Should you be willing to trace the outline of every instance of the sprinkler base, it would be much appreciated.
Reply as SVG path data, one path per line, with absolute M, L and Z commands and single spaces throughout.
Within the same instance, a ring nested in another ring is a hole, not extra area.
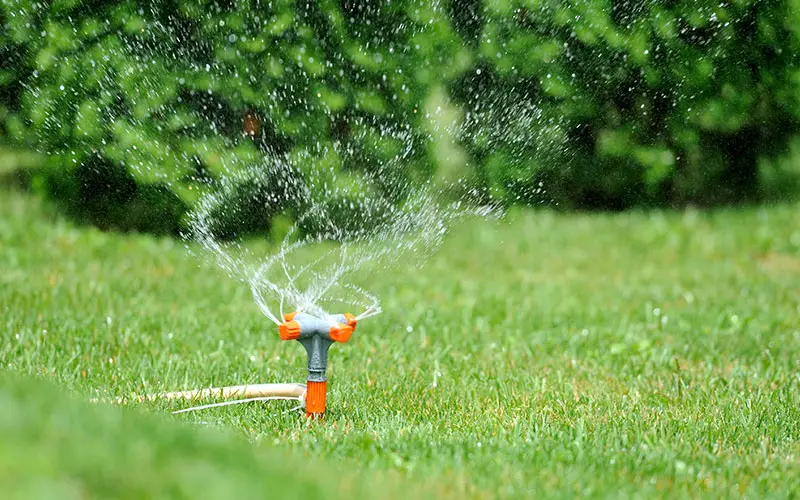
M 326 406 L 327 381 L 318 382 L 314 381 L 307 381 L 306 402 L 306 416 L 310 419 L 320 419 L 324 417 Z

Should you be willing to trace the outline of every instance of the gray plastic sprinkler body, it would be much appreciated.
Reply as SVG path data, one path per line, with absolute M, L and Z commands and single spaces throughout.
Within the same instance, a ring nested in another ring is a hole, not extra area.
M 306 413 L 308 418 L 321 418 L 325 414 L 327 385 L 325 374 L 327 366 L 328 350 L 334 342 L 344 343 L 348 341 L 356 327 L 357 321 L 353 315 L 348 313 L 330 316 L 327 320 L 316 317 L 306 313 L 290 313 L 285 315 L 284 322 L 279 327 L 279 333 L 282 340 L 298 340 L 306 349 L 308 357 L 308 371 L 306 401 Z

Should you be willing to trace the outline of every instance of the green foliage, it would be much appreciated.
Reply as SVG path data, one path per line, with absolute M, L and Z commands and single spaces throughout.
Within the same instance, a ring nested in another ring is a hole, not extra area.
M 530 182 L 546 178 L 548 194 L 569 207 L 623 208 L 642 203 L 721 203 L 750 198 L 758 194 L 758 159 L 772 157 L 786 149 L 788 140 L 800 130 L 800 29 L 800 10 L 795 0 L 768 2 L 749 0 L 721 3 L 715 1 L 643 2 L 592 0 L 578 2 L 513 0 L 484 2 L 480 27 L 467 23 L 458 24 L 461 33 L 473 40 L 477 55 L 476 69 L 454 84 L 453 91 L 467 109 L 479 108 L 486 100 L 486 89 L 513 89 L 512 95 L 525 96 L 542 116 L 524 127 L 548 131 L 556 125 L 568 135 L 562 162 L 539 162 L 539 150 L 551 148 L 549 138 L 536 140 L 537 132 L 528 132 L 533 139 L 521 145 L 502 138 L 486 143 L 466 142 L 476 157 L 489 156 L 491 161 L 477 163 L 493 179 L 494 157 L 507 166 L 504 173 L 522 169 Z M 489 129 L 514 126 L 515 116 L 492 114 Z M 512 173 L 494 182 L 514 191 L 517 177 Z
M 94 3 L 14 1 L 4 0 L 0 16 L 4 28 L 4 50 L 24 47 L 27 60 L 14 66 L 31 70 L 14 119 L 26 125 L 15 129 L 16 140 L 27 141 L 52 155 L 46 175 L 56 175 L 60 181 L 80 183 L 80 170 L 93 162 L 123 167 L 138 185 L 153 183 L 168 185 L 186 204 L 225 175 L 251 168 L 265 155 L 289 159 L 299 175 L 318 168 L 366 172 L 371 180 L 364 187 L 393 199 L 416 173 L 426 171 L 424 136 L 417 131 L 418 111 L 429 81 L 464 66 L 464 54 L 446 20 L 410 2 L 272 2 L 264 5 L 245 2 L 138 2 Z M 421 58 L 435 58 L 434 65 L 419 64 Z M 82 187 L 73 185 L 62 192 L 76 192 Z M 0 85 L 9 78 L 0 72 Z
M 783 174 L 758 171 L 776 165 L 800 127 L 800 9 L 796 1 L 674 2 L 471 0 L 434 7 L 416 1 L 282 0 L 264 4 L 239 1 L 96 2 L 1 0 L 0 9 L 0 128 L 11 140 L 49 153 L 51 158 L 35 184 L 49 196 L 60 197 L 71 213 L 94 213 L 103 226 L 146 228 L 146 216 L 119 219 L 131 210 L 98 210 L 105 195 L 80 185 L 84 169 L 103 164 L 103 173 L 122 169 L 136 186 L 157 185 L 174 193 L 159 210 L 177 218 L 167 226 L 178 229 L 181 210 L 228 175 L 260 167 L 265 156 L 288 162 L 298 178 L 330 169 L 355 197 L 366 192 L 392 203 L 402 202 L 408 184 L 427 180 L 436 170 L 438 157 L 432 142 L 452 143 L 451 133 L 467 152 L 470 171 L 460 172 L 508 203 L 555 202 L 570 208 L 619 208 L 651 204 L 720 203 L 754 198 L 774 190 L 762 184 Z M 221 233 L 232 235 L 267 229 L 275 210 L 264 210 L 262 200 L 280 195 L 279 185 L 267 184 L 262 193 L 240 196 L 234 217 L 222 222 Z M 456 131 L 433 130 L 430 103 L 447 101 L 445 89 L 453 100 L 452 116 L 464 115 Z M 350 218 L 346 202 L 331 201 L 342 219 Z
M 35 189 L 60 203 L 66 213 L 76 219 L 107 230 L 132 231 L 146 230 L 151 233 L 177 236 L 183 228 L 180 221 L 187 207 L 165 183 L 137 183 L 127 170 L 100 156 L 84 160 L 75 169 L 64 169 L 59 165 L 49 170 L 47 175 L 39 175 L 33 181 Z

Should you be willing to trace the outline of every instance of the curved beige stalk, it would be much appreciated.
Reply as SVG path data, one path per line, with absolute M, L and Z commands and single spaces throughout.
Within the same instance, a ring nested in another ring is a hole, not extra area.
M 288 397 L 299 398 L 306 393 L 306 386 L 302 384 L 280 383 L 272 383 L 270 384 L 255 384 L 191 390 L 152 394 L 140 399 L 153 401 L 161 399 L 169 400 L 226 399 L 239 399 L 265 397 Z
M 228 400 L 273 397 L 295 398 L 304 403 L 306 388 L 305 384 L 289 383 L 269 383 L 267 384 L 254 384 L 190 390 L 158 393 L 145 395 L 136 395 L 130 398 L 120 397 L 116 399 L 115 403 L 124 404 L 130 400 L 138 402 L 164 400 L 198 400 L 217 399 Z M 90 402 L 109 402 L 109 400 L 101 398 L 92 398 Z

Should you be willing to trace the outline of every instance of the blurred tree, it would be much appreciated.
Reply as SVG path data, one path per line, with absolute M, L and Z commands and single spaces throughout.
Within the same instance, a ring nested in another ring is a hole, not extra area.
M 800 131 L 800 4 L 795 0 L 765 2 L 757 0 L 648 2 L 609 0 L 558 1 L 485 1 L 476 68 L 451 86 L 460 103 L 483 119 L 466 138 L 465 144 L 474 155 L 485 180 L 499 192 L 541 195 L 537 190 L 543 180 L 549 197 L 569 207 L 619 209 L 639 204 L 711 204 L 753 199 L 758 192 L 758 160 L 786 151 L 788 140 Z M 521 104 L 529 107 L 528 112 L 486 112 L 487 96 L 499 93 L 507 98 L 501 109 L 518 110 Z M 485 134 L 483 130 L 521 129 L 525 134 Z M 469 25 L 464 35 L 472 38 L 475 28 Z
M 319 189 L 330 189 L 329 197 L 346 199 L 366 190 L 395 203 L 402 199 L 410 182 L 426 179 L 431 172 L 418 112 L 432 80 L 465 69 L 469 57 L 445 17 L 415 2 L 277 1 L 268 2 L 214 1 L 101 2 L 2 0 L 3 51 L 23 48 L 24 62 L 0 73 L 0 84 L 27 67 L 30 76 L 20 76 L 19 97 L 15 115 L 4 120 L 15 139 L 31 143 L 51 156 L 37 186 L 48 194 L 74 204 L 91 204 L 87 186 L 69 187 L 64 184 L 83 182 L 82 170 L 100 165 L 120 166 L 135 185 L 162 185 L 175 193 L 182 204 L 191 203 L 203 189 L 213 188 L 221 176 L 264 165 L 263 156 L 279 158 L 300 177 L 311 171 L 331 173 Z M 265 193 L 254 194 L 251 185 L 243 185 L 238 211 L 265 211 Z M 253 230 L 265 230 L 272 214 L 263 213 L 246 224 Z M 261 189 L 281 189 L 276 184 Z
M 220 178 L 281 163 L 296 177 L 315 177 L 311 188 L 324 193 L 340 221 L 349 219 L 350 201 L 367 192 L 390 204 L 404 200 L 410 185 L 428 180 L 436 168 L 430 135 L 447 144 L 447 133 L 455 134 L 468 153 L 475 180 L 509 203 L 556 202 L 566 207 L 616 209 L 645 204 L 721 203 L 755 198 L 764 176 L 756 170 L 786 163 L 768 160 L 786 150 L 789 139 L 800 131 L 800 0 L 760 0 L 644 2 L 613 0 L 473 0 L 436 5 L 418 1 L 336 0 L 81 2 L 74 0 L 0 0 L 0 130 L 7 138 L 48 153 L 47 166 L 33 176 L 35 189 L 64 203 L 72 214 L 104 227 L 177 232 L 181 213 L 204 191 L 219 188 Z M 226 237 L 267 230 L 275 213 L 299 202 L 286 194 L 284 176 L 241 177 L 219 230 Z M 464 115 L 452 132 L 431 134 L 431 111 L 445 102 L 447 118 Z M 148 205 L 175 220 L 168 223 L 130 214 Z

